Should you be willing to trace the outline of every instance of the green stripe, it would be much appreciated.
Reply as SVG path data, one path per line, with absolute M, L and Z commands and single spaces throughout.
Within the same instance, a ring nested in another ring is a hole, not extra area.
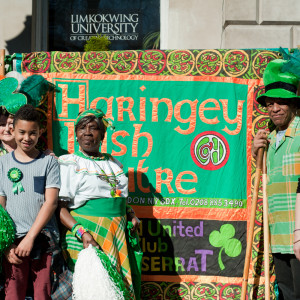
M 124 216 L 126 213 L 126 199 L 122 197 L 117 197 L 113 198 L 103 198 L 93 199 L 88 201 L 82 206 L 78 208 L 73 210 L 76 213 L 80 215 L 92 216 L 99 217 L 113 217 Z
M 288 236 L 292 233 L 294 227 L 291 227 L 291 222 L 288 220 L 287 219 L 285 223 L 284 221 L 279 222 L 275 221 L 277 222 L 274 224 L 270 224 L 270 230 L 272 234 L 278 235 L 278 234 L 282 235 L 286 235 L 287 234 Z M 290 234 L 288 234 L 286 233 L 290 233 Z

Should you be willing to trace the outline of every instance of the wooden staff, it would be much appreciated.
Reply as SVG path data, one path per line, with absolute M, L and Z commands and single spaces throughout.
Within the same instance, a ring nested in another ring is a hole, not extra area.
M 268 209 L 267 192 L 266 188 L 267 184 L 267 177 L 266 156 L 266 152 L 265 150 L 263 157 L 262 179 L 263 199 L 263 226 L 264 248 L 264 261 L 265 283 L 265 299 L 270 299 L 270 271 L 269 252 L 269 232 L 268 213 Z
M 4 76 L 5 74 L 5 49 L 0 49 L 0 75 Z
M 264 148 L 260 148 L 258 151 L 256 162 L 256 169 L 254 187 L 252 199 L 252 203 L 250 221 L 248 233 L 247 245 L 246 252 L 244 268 L 242 288 L 241 296 L 240 300 L 244 300 L 246 299 L 248 279 L 250 262 L 252 251 L 253 238 L 255 218 L 256 218 L 256 209 L 258 197 L 260 180 L 262 169 L 262 165 L 264 153 Z

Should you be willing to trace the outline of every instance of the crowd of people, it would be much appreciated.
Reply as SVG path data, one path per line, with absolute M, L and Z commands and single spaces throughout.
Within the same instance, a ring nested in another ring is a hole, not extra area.
M 104 268 L 117 271 L 117 279 L 123 283 L 114 282 L 111 286 L 118 291 L 122 299 L 140 299 L 140 271 L 140 262 L 135 262 L 135 254 L 130 245 L 131 239 L 138 239 L 136 233 L 140 222 L 132 209 L 126 202 L 128 191 L 128 180 L 119 161 L 110 155 L 100 151 L 100 145 L 104 138 L 107 127 L 113 126 L 111 121 L 107 119 L 102 111 L 97 109 L 90 109 L 79 114 L 75 124 L 76 141 L 79 145 L 79 150 L 72 154 L 56 157 L 52 151 L 47 150 L 43 152 L 36 147 L 43 130 L 40 123 L 40 115 L 33 105 L 25 104 L 14 113 L 2 106 L 0 117 L 0 203 L 2 207 L 0 219 L 8 216 L 9 220 L 13 224 L 14 232 L 7 232 L 7 241 L 13 241 L 3 249 L 2 270 L 2 297 L 8 300 L 24 300 L 29 291 L 34 299 L 72 299 L 72 275 L 79 253 L 90 246 L 100 251 Z M 84 283 L 79 286 L 84 292 L 85 287 Z M 133 265 L 135 272 L 130 271 Z M 61 258 L 57 264 L 57 257 Z M 4 232 L 6 228 L 0 228 Z

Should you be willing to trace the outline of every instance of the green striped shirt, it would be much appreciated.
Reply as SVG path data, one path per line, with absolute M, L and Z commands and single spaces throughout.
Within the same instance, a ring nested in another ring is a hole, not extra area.
M 268 177 L 267 188 L 269 211 L 269 219 L 271 248 L 273 253 L 288 253 L 293 254 L 293 238 L 296 192 L 300 170 L 300 117 L 295 117 L 285 133 L 277 148 L 276 147 L 276 130 L 272 131 L 269 137 L 271 139 L 267 155 L 267 173 Z

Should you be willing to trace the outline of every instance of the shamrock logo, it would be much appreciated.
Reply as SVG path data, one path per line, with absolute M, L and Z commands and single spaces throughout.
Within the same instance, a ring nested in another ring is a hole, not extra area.
M 5 78 L 1 80 L 0 81 L 0 106 L 5 108 L 9 113 L 14 114 L 16 113 L 19 108 L 27 103 L 27 99 L 25 95 L 20 93 L 14 93 L 18 86 L 18 82 L 17 79 L 13 78 Z
M 234 238 L 233 238 L 235 234 L 235 229 L 233 225 L 229 224 L 225 224 L 220 227 L 220 231 L 215 230 L 210 233 L 209 237 L 209 241 L 211 245 L 217 248 L 221 248 L 221 249 L 218 256 L 218 262 L 221 270 L 222 270 L 226 269 L 222 261 L 221 255 L 223 251 L 224 250 L 226 254 L 230 257 L 236 257 L 240 254 L 242 249 L 242 245 L 240 241 L 238 239 Z

